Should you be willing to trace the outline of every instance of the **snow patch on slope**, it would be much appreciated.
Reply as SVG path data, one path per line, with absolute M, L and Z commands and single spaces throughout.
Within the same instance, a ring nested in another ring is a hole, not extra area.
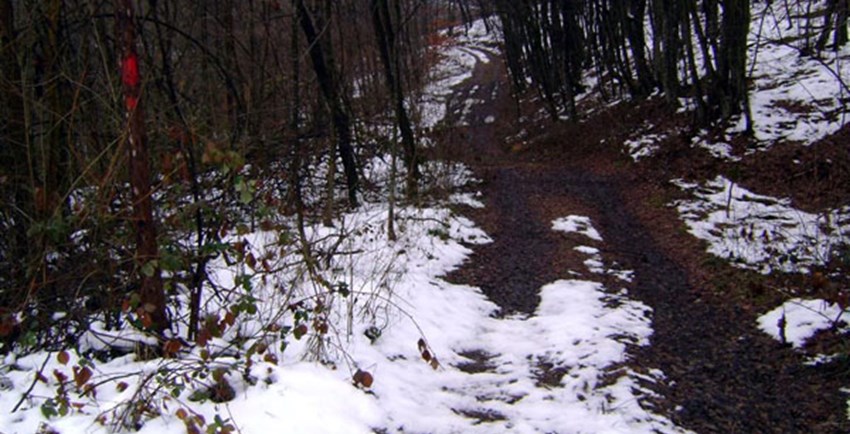
M 808 300 L 796 298 L 787 301 L 782 305 L 759 317 L 757 321 L 759 329 L 780 342 L 787 342 L 796 348 L 800 348 L 819 331 L 827 329 L 841 321 L 850 322 L 850 313 L 842 309 L 837 305 L 818 299 Z
M 730 260 L 736 266 L 757 270 L 765 274 L 775 270 L 787 272 L 807 271 L 809 267 L 827 262 L 836 247 L 847 243 L 850 238 L 850 206 L 817 214 L 808 213 L 791 206 L 790 200 L 770 197 L 753 193 L 721 176 L 700 185 L 677 179 L 671 182 L 692 195 L 691 199 L 680 200 L 673 203 L 693 235 L 708 242 L 708 251 L 716 256 Z

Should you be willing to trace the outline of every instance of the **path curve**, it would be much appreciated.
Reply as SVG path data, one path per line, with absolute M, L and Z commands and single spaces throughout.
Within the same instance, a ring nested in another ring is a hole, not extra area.
M 450 281 L 477 286 L 507 314 L 517 313 L 532 314 L 539 301 L 538 290 L 546 283 L 573 276 L 569 271 L 581 269 L 581 257 L 576 256 L 571 244 L 550 229 L 552 219 L 572 214 L 589 215 L 605 239 L 605 250 L 624 267 L 633 270 L 636 277 L 629 289 L 632 296 L 652 307 L 654 332 L 650 346 L 632 348 L 633 368 L 638 372 L 656 368 L 664 372 L 668 381 L 650 386 L 661 395 L 646 404 L 681 426 L 699 432 L 850 432 L 844 413 L 846 404 L 834 384 L 835 379 L 803 366 L 799 356 L 754 329 L 754 314 L 724 301 L 703 296 L 681 261 L 674 260 L 680 252 L 658 242 L 658 229 L 647 224 L 647 218 L 655 218 L 656 210 L 648 211 L 638 198 L 642 182 L 616 165 L 611 152 L 595 152 L 596 143 L 578 143 L 572 148 L 569 135 L 561 135 L 559 148 L 546 154 L 507 148 L 503 139 L 512 132 L 504 118 L 511 116 L 512 106 L 502 64 L 496 59 L 477 65 L 472 78 L 458 86 L 449 107 L 450 118 L 457 126 L 443 137 L 439 152 L 444 156 L 467 163 L 482 180 L 481 189 L 488 205 L 484 209 L 465 212 L 495 239 L 491 244 L 476 247 L 470 261 L 447 277 Z M 606 170 L 597 171 L 582 166 L 586 161 L 605 159 Z M 470 110 L 462 108 L 470 100 L 480 101 Z M 604 121 L 583 128 L 606 128 Z M 579 134 L 587 142 L 588 134 Z

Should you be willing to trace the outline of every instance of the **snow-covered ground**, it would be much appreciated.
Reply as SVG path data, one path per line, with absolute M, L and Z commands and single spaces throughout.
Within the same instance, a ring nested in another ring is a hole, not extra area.
M 257 328 L 278 318 L 286 328 L 293 325 L 286 313 L 288 304 L 298 301 L 280 297 L 280 285 L 292 285 L 299 277 L 290 274 L 268 275 L 252 280 L 256 319 L 240 322 L 204 348 L 186 348 L 177 359 L 136 360 L 132 354 L 103 363 L 71 353 L 40 353 L 18 358 L 9 355 L 4 362 L 5 393 L 0 394 L 0 409 L 15 409 L 22 395 L 34 386 L 15 413 L 0 412 L 0 425 L 4 434 L 36 432 L 42 423 L 61 433 L 108 432 L 116 424 L 141 426 L 141 433 L 185 432 L 179 410 L 202 416 L 209 425 L 219 418 L 245 432 L 292 432 L 369 433 L 375 428 L 385 427 L 396 409 L 389 403 L 402 402 L 410 387 L 419 388 L 414 379 L 440 376 L 445 368 L 435 371 L 419 359 L 417 340 L 426 338 L 437 356 L 446 351 L 445 340 L 454 338 L 444 327 L 446 310 L 460 294 L 438 290 L 436 276 L 459 264 L 470 251 L 458 243 L 472 244 L 489 240 L 473 223 L 442 208 L 396 209 L 399 240 L 390 242 L 384 229 L 388 213 L 384 205 L 367 206 L 338 220 L 334 229 L 317 226 L 309 227 L 307 236 L 320 246 L 335 243 L 334 231 L 350 230 L 340 248 L 353 252 L 325 277 L 345 284 L 352 294 L 332 306 L 327 306 L 332 324 L 349 329 L 334 330 L 320 340 L 288 338 L 285 352 L 278 348 L 282 340 Z M 209 376 L 220 369 L 236 394 L 230 403 L 194 402 L 192 396 L 214 380 L 188 377 L 205 365 Z M 239 288 L 247 270 L 235 268 L 221 260 L 210 266 L 211 279 L 226 288 Z M 277 232 L 244 234 L 245 245 L 260 259 L 279 247 Z M 375 382 L 370 394 L 352 385 L 352 375 L 361 369 L 372 374 Z M 264 356 L 256 355 L 248 368 L 240 361 L 249 347 L 268 339 Z M 318 342 L 328 347 L 322 354 L 325 365 L 303 359 L 314 354 Z M 75 383 L 83 369 L 91 372 L 91 380 L 80 383 L 97 385 L 91 392 Z M 149 407 L 138 413 L 125 407 L 127 402 L 149 399 Z M 50 411 L 60 412 L 65 400 L 70 414 L 64 417 L 44 418 Z M 366 336 L 368 330 L 386 330 L 373 346 Z M 246 340 L 240 347 L 234 344 L 240 335 Z M 120 338 L 135 338 L 130 332 Z M 393 398 L 380 399 L 384 392 Z
M 460 264 L 471 251 L 463 245 L 488 242 L 489 238 L 469 221 L 442 208 L 398 209 L 399 240 L 390 243 L 384 229 L 388 211 L 380 204 L 343 216 L 335 228 L 309 227 L 307 236 L 322 246 L 320 239 L 334 240 L 334 231 L 351 230 L 340 249 L 349 252 L 346 268 L 325 277 L 346 283 L 352 294 L 328 309 L 338 325 L 349 323 L 349 330 L 336 330 L 320 342 L 327 347 L 320 364 L 302 358 L 314 353 L 315 340 L 289 340 L 287 350 L 280 352 L 277 339 L 270 341 L 264 357 L 256 355 L 250 367 L 238 362 L 242 350 L 231 343 L 241 334 L 251 342 L 272 338 L 255 328 L 280 314 L 282 302 L 275 290 L 294 276 L 266 276 L 267 281 L 253 281 L 260 321 L 240 323 L 209 346 L 217 356 L 204 355 L 204 348 L 189 349 L 177 359 L 136 360 L 133 354 L 102 363 L 70 353 L 41 353 L 4 361 L 15 368 L 4 374 L 6 391 L 0 395 L 0 408 L 12 409 L 32 384 L 33 388 L 16 413 L 0 413 L 4 434 L 36 432 L 43 425 L 63 434 L 108 432 L 118 424 L 139 428 L 142 433 L 185 432 L 187 424 L 230 427 L 245 433 L 369 433 L 380 428 L 392 432 L 452 433 L 457 432 L 682 432 L 670 422 L 644 410 L 639 404 L 641 397 L 653 394 L 637 381 L 664 381 L 663 373 L 638 374 L 620 366 L 628 360 L 627 345 L 646 345 L 652 332 L 649 307 L 629 299 L 626 289 L 608 288 L 593 280 L 593 274 L 610 274 L 597 248 L 580 244 L 576 249 L 588 255 L 587 270 L 575 270 L 586 278 L 553 282 L 541 288 L 541 303 L 532 316 L 498 319 L 494 315 L 498 308 L 476 288 L 448 283 L 438 277 Z M 195 402 L 193 397 L 208 380 L 188 378 L 206 363 L 213 379 L 217 370 L 234 389 L 234 398 L 226 403 Z M 553 222 L 553 230 L 582 233 L 590 244 L 603 240 L 588 217 L 568 216 Z M 277 248 L 275 232 L 245 234 L 246 247 L 262 258 L 265 250 Z M 214 280 L 225 287 L 237 284 L 243 272 L 220 262 L 214 266 Z M 486 370 L 470 374 L 460 368 L 470 362 L 471 354 L 480 354 Z M 44 416 L 60 409 L 66 398 L 69 414 L 63 417 Z M 554 384 L 545 382 L 546 372 L 560 372 L 564 376 Z M 125 406 L 129 401 L 148 402 L 143 410 Z M 92 380 L 75 382 L 90 371 Z
M 205 346 L 177 344 L 178 357 L 143 360 L 132 354 L 103 362 L 71 352 L 50 352 L 6 357 L 0 377 L 0 408 L 12 410 L 0 413 L 0 430 L 3 434 L 45 432 L 69 434 L 137 430 L 142 433 L 185 432 L 299 433 L 454 432 L 682 432 L 674 424 L 643 409 L 638 402 L 653 393 L 639 384 L 665 380 L 657 369 L 641 374 L 623 368 L 629 345 L 646 345 L 652 332 L 649 307 L 629 299 L 626 289 L 605 287 L 593 279 L 596 274 L 615 274 L 628 283 L 631 273 L 606 266 L 598 248 L 582 244 L 575 249 L 588 255 L 587 270 L 574 270 L 579 279 L 554 281 L 541 288 L 541 303 L 533 315 L 496 319 L 497 307 L 476 288 L 448 283 L 439 277 L 461 264 L 470 253 L 469 246 L 490 239 L 470 221 L 441 206 L 395 209 L 397 240 L 390 242 L 386 228 L 388 205 L 369 202 L 356 211 L 342 215 L 332 227 L 308 224 L 303 233 L 320 259 L 325 251 L 338 253 L 323 266 L 304 264 L 288 234 L 277 231 L 240 232 L 227 238 L 252 259 L 235 266 L 221 258 L 210 265 L 211 281 L 235 295 L 243 316 L 216 318 L 223 331 Z M 496 39 L 478 22 L 443 53 L 423 102 L 423 125 L 432 127 L 443 118 L 450 88 L 468 78 L 476 62 L 486 62 Z M 591 244 L 603 239 L 587 217 L 569 216 L 553 222 L 553 230 L 583 233 Z M 468 169 L 435 162 L 425 170 L 441 170 L 449 187 L 457 188 L 473 181 Z M 145 340 L 131 331 L 117 335 L 100 327 L 84 337 L 83 348 L 102 348 L 108 339 Z M 367 165 L 371 179 L 379 184 L 390 168 L 379 158 Z M 457 205 L 483 206 L 475 193 L 456 193 L 448 201 Z M 208 312 L 233 311 L 230 302 L 208 299 Z M 212 402 L 209 391 L 226 383 L 227 402 Z M 485 367 L 475 374 L 463 369 L 474 358 Z M 311 284 L 310 272 L 319 274 L 328 286 Z
M 846 323 L 850 322 L 850 313 L 835 304 L 819 299 L 808 299 L 794 298 L 787 301 L 782 305 L 760 316 L 757 322 L 760 329 L 778 341 L 790 344 L 796 348 L 800 348 L 819 331 L 838 325 L 842 322 Z
M 801 150 L 837 132 L 850 121 L 850 44 L 837 50 L 827 49 L 817 56 L 810 55 L 817 36 L 804 37 L 806 32 L 816 33 L 807 24 L 808 8 L 824 6 L 824 2 L 753 3 L 748 46 L 747 74 L 750 79 L 749 102 L 752 114 L 753 134 L 746 149 L 735 148 L 732 144 L 746 129 L 745 117 L 738 115 L 718 137 L 706 130 L 698 132 L 691 140 L 691 147 L 703 149 L 716 159 L 732 163 L 768 150 L 778 142 L 800 146 Z M 761 272 L 810 273 L 812 269 L 823 266 L 837 254 L 843 255 L 850 244 L 850 205 L 815 213 L 810 213 L 794 208 L 790 200 L 757 194 L 721 175 L 702 181 L 673 180 L 689 197 L 673 203 L 691 234 L 707 243 L 708 252 L 736 266 Z M 762 315 L 755 326 L 776 339 L 799 349 L 820 330 L 836 327 L 845 332 L 850 316 L 846 308 L 820 299 L 804 299 L 790 295 L 787 301 Z M 658 151 L 667 137 L 647 124 L 635 131 L 622 145 L 622 150 L 635 161 L 651 156 Z M 680 112 L 696 110 L 696 100 L 682 98 Z M 823 363 L 832 357 L 821 355 L 812 364 Z M 837 287 L 831 289 L 838 293 L 850 289 Z M 698 65 L 706 59 L 698 53 Z
M 649 133 L 641 135 L 634 139 L 627 139 L 624 143 L 627 152 L 633 161 L 637 162 L 642 158 L 649 156 L 658 151 L 659 147 L 657 143 L 667 138 L 666 135 Z
M 484 21 L 479 19 L 472 23 L 468 29 L 460 27 L 454 29 L 454 36 L 450 37 L 447 30 L 440 31 L 441 36 L 447 37 L 447 44 L 438 48 L 437 54 L 438 62 L 431 70 L 429 74 L 429 83 L 426 87 L 416 106 L 420 114 L 420 128 L 432 128 L 439 124 L 446 116 L 448 101 L 453 92 L 453 88 L 471 77 L 476 63 L 488 63 L 491 56 L 499 54 L 498 44 L 500 39 L 499 30 L 491 27 L 489 33 Z
M 753 123 L 754 143 L 740 155 L 733 154 L 730 142 L 746 128 L 744 116 L 735 117 L 722 138 L 711 138 L 704 132 L 693 137 L 692 146 L 706 149 L 715 158 L 732 161 L 740 160 L 741 156 L 765 151 L 778 142 L 796 142 L 803 146 L 808 146 L 837 131 L 850 121 L 850 109 L 846 102 L 850 99 L 850 44 L 836 51 L 825 50 L 819 58 L 804 55 L 806 39 L 799 36 L 809 30 L 805 24 L 807 2 L 796 3 L 789 8 L 768 2 L 753 5 L 753 18 L 749 32 L 747 74 L 751 78 L 750 103 Z M 658 148 L 655 144 L 665 138 L 650 132 L 627 139 L 623 150 L 636 160 L 652 155 Z M 682 99 L 682 111 L 694 110 L 696 106 L 694 100 Z M 701 53 L 697 53 L 700 65 L 704 62 Z
M 804 145 L 809 145 L 835 132 L 848 122 L 847 90 L 846 83 L 850 82 L 850 46 L 845 46 L 837 51 L 825 50 L 819 59 L 803 55 L 805 40 L 797 38 L 804 26 L 798 22 L 789 29 L 788 25 L 804 15 L 803 5 L 798 4 L 788 9 L 775 5 L 765 4 L 756 7 L 765 9 L 754 16 L 749 39 L 749 59 L 756 59 L 750 66 L 753 85 L 750 95 L 755 137 L 761 144 L 750 151 L 764 150 L 780 140 L 798 142 Z M 743 131 L 744 123 L 742 119 L 729 133 Z
M 789 200 L 755 194 L 719 175 L 714 179 L 701 184 L 675 180 L 675 184 L 690 194 L 691 198 L 674 202 L 690 233 L 708 243 L 708 252 L 727 260 L 733 265 L 758 271 L 765 274 L 773 272 L 804 273 L 810 272 L 811 267 L 825 265 L 839 246 L 846 246 L 850 239 L 850 206 L 814 214 L 793 208 Z M 781 305 L 761 315 L 757 321 L 758 328 L 775 339 L 799 349 L 819 331 L 833 327 L 850 321 L 850 313 L 840 306 L 818 299 L 791 298 Z
M 824 265 L 831 257 L 834 249 L 850 240 L 850 206 L 817 214 L 808 213 L 791 207 L 790 200 L 756 194 L 719 175 L 713 180 L 700 184 L 676 180 L 672 182 L 691 194 L 692 198 L 678 201 L 674 203 L 691 234 L 708 242 L 708 251 L 738 266 L 758 270 L 764 274 L 773 271 L 796 272 L 806 272 L 812 265 Z

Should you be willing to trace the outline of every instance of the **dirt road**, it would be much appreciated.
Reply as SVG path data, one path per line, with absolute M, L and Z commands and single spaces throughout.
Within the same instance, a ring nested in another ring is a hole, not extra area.
M 571 278 L 571 270 L 583 270 L 582 257 L 575 252 L 570 239 L 551 230 L 551 220 L 573 214 L 590 216 L 606 242 L 602 252 L 621 267 L 634 271 L 635 278 L 627 287 L 631 296 L 653 308 L 653 335 L 649 346 L 632 348 L 632 366 L 638 372 L 659 368 L 666 376 L 666 382 L 649 386 L 661 396 L 644 404 L 683 427 L 698 432 L 750 433 L 765 432 L 850 432 L 846 416 L 846 398 L 838 392 L 847 373 L 826 374 L 804 366 L 800 356 L 759 332 L 754 325 L 756 313 L 710 289 L 713 271 L 704 265 L 704 248 L 682 231 L 674 211 L 658 203 L 659 182 L 642 179 L 623 159 L 616 144 L 602 141 L 639 124 L 643 113 L 607 111 L 578 125 L 552 128 L 541 137 L 528 137 L 529 145 L 506 144 L 505 138 L 517 133 L 516 114 L 500 63 L 494 58 L 490 63 L 479 63 L 472 78 L 457 88 L 449 111 L 456 125 L 439 144 L 444 156 L 466 162 L 483 181 L 481 188 L 487 207 L 465 212 L 493 237 L 494 243 L 477 247 L 469 263 L 449 276 L 449 280 L 480 287 L 484 293 L 502 308 L 502 313 L 533 313 L 539 301 L 539 287 L 560 278 Z M 462 109 L 472 101 L 471 111 Z

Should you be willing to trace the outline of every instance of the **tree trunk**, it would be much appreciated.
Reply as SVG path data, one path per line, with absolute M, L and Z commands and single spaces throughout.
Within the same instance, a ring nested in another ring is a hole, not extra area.
M 342 160 L 347 184 L 349 204 L 353 207 L 358 207 L 357 195 L 358 177 L 352 144 L 351 122 L 348 113 L 344 110 L 342 101 L 339 96 L 333 70 L 328 65 L 322 46 L 319 42 L 319 36 L 303 0 L 293 0 L 300 25 L 305 36 L 309 49 L 309 53 L 312 63 L 323 97 L 330 108 L 333 125 L 337 141 L 337 148 Z M 336 158 L 332 154 L 331 158 Z
M 680 0 L 652 0 L 654 55 L 656 62 L 656 68 L 667 102 L 676 105 L 679 92 L 678 66 L 681 47 L 681 43 L 679 35 L 680 19 Z
M 727 118 L 732 115 L 745 112 L 744 102 L 747 96 L 746 70 L 747 52 L 747 39 L 750 21 L 749 0 L 723 0 L 722 36 L 718 71 L 719 79 L 715 93 L 725 94 L 725 98 L 720 102 L 721 118 Z
M 630 6 L 629 12 L 627 16 L 627 28 L 629 44 L 634 62 L 637 75 L 638 87 L 639 96 L 645 96 L 650 94 L 655 85 L 646 57 L 645 36 L 644 22 L 646 11 L 646 4 L 647 0 L 633 0 L 628 2 Z
M 372 19 L 379 45 L 380 56 L 384 67 L 384 75 L 393 100 L 397 124 L 401 134 L 404 155 L 404 161 L 407 172 L 407 196 L 412 199 L 416 197 L 419 174 L 419 166 L 412 126 L 404 104 L 404 93 L 401 78 L 401 70 L 400 63 L 393 25 L 388 6 L 388 0 L 371 0 Z
M 141 95 L 141 84 L 139 66 L 139 59 L 136 49 L 136 32 L 134 20 L 134 7 L 131 0 L 116 0 L 116 39 L 121 49 L 120 66 L 125 108 L 127 113 L 126 136 L 130 149 L 129 165 L 132 207 L 132 216 L 136 237 L 136 250 L 135 261 L 139 279 L 140 311 L 143 325 L 152 331 L 160 334 L 170 326 L 166 313 L 165 298 L 159 266 L 154 262 L 158 256 L 157 232 L 153 215 L 153 207 L 150 184 L 150 165 Z
M 836 26 L 834 34 L 834 45 L 833 49 L 837 51 L 848 42 L 848 12 L 850 12 L 850 0 L 837 0 L 838 3 L 836 7 Z
M 824 50 L 829 39 L 830 34 L 832 31 L 832 27 L 838 4 L 841 0 L 828 0 L 823 17 L 823 27 L 816 43 L 815 49 L 818 53 Z

